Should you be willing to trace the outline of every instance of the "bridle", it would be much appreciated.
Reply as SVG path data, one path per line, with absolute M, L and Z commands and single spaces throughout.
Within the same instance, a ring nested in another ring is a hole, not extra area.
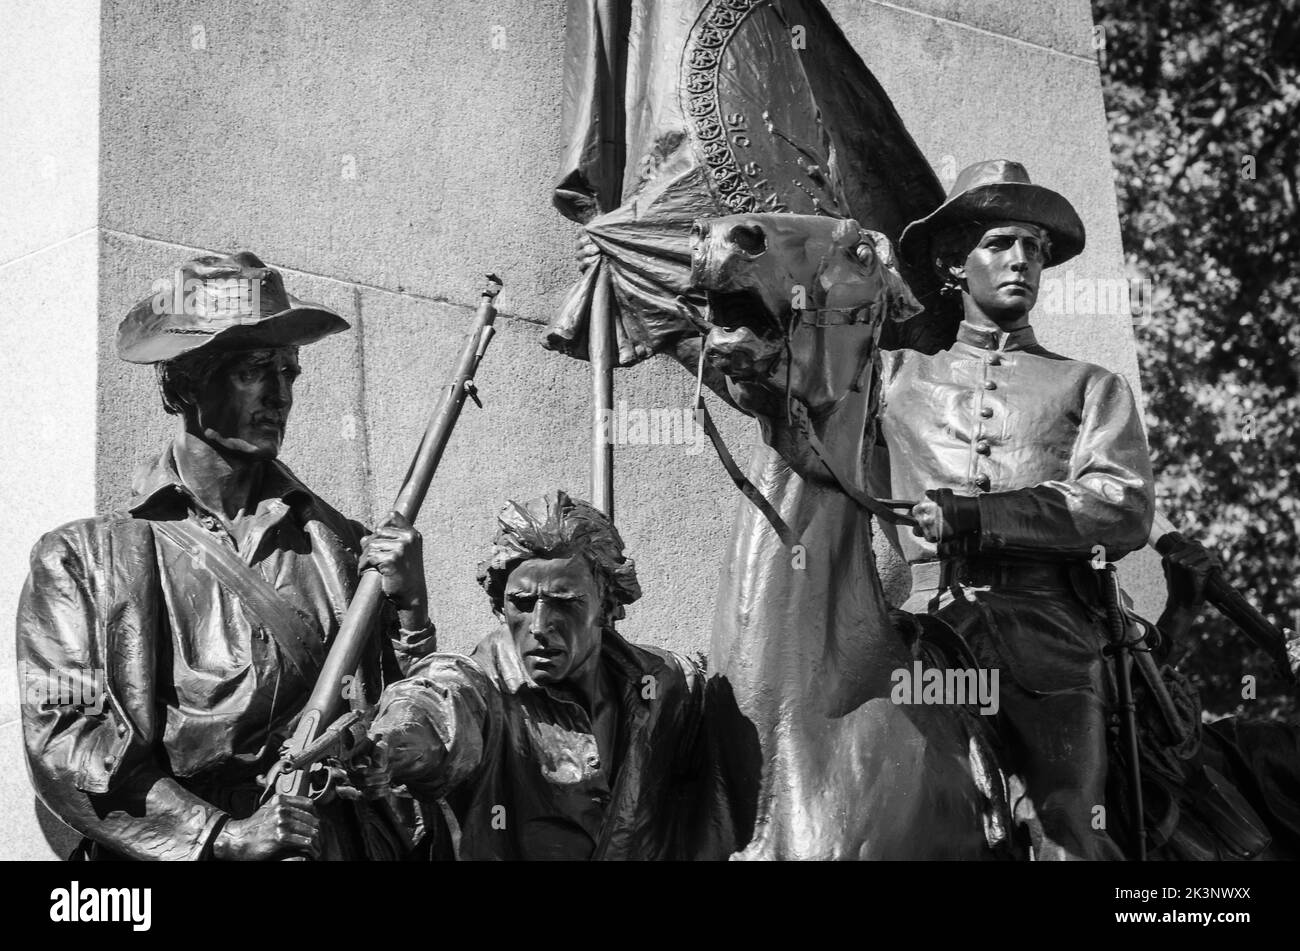
M 869 319 L 872 303 L 853 308 L 798 308 L 790 321 L 781 329 L 786 360 L 785 403 L 788 422 L 796 428 L 826 471 L 836 488 L 867 513 L 891 524 L 917 526 L 916 520 L 906 513 L 916 504 L 905 500 L 875 499 L 856 486 L 839 471 L 814 429 L 807 403 L 790 391 L 793 360 L 792 340 L 800 326 L 824 327 L 853 325 Z M 757 507 L 785 545 L 792 548 L 799 540 L 771 503 L 744 475 L 734 460 L 711 417 L 703 398 L 703 383 L 705 344 L 702 339 L 697 370 L 695 410 L 719 458 L 735 485 L 749 501 Z M 831 412 L 852 392 L 862 392 L 869 374 L 874 346 L 866 349 L 849 390 L 836 401 Z

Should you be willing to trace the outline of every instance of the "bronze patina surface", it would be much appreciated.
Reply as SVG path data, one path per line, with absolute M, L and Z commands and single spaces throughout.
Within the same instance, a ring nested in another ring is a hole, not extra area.
M 461 859 L 669 859 L 726 857 L 714 828 L 709 825 L 704 677 L 692 662 L 672 651 L 625 642 L 613 623 L 640 594 L 633 563 L 610 520 L 592 506 L 556 491 L 543 498 L 505 507 L 491 551 L 478 573 L 501 625 L 469 655 L 429 654 L 413 667 L 408 678 L 386 688 L 372 732 L 389 746 L 391 778 L 425 803 L 442 799 L 455 816 L 459 835 L 454 854 Z M 435 854 L 446 844 L 427 840 L 425 848 Z
M 711 328 L 705 342 L 708 358 L 725 378 L 729 399 L 757 420 L 764 444 L 755 448 L 747 475 L 789 528 L 782 533 L 752 505 L 739 507 L 723 564 L 711 643 L 711 722 L 735 822 L 735 848 L 744 859 L 820 859 L 991 858 L 1013 853 L 1005 791 L 978 704 L 898 704 L 890 697 L 895 672 L 944 664 L 948 646 L 920 636 L 916 622 L 889 609 L 875 568 L 869 512 L 844 489 L 864 483 L 864 462 L 875 435 L 876 341 L 887 323 L 907 319 L 920 309 L 895 269 L 888 239 L 851 221 L 804 215 L 741 214 L 696 224 L 693 281 L 708 302 Z
M 118 333 L 125 359 L 158 363 L 164 405 L 181 420 L 177 436 L 138 481 L 136 498 L 125 510 L 73 523 L 47 534 L 36 546 L 18 617 L 18 664 L 25 688 L 72 676 L 99 687 L 68 705 L 55 696 L 23 706 L 24 736 L 35 790 L 53 812 L 85 836 L 88 856 L 151 859 L 396 858 L 406 849 L 405 831 L 387 799 L 316 802 L 304 796 L 275 796 L 262 804 L 260 778 L 273 763 L 313 685 L 363 567 L 373 565 L 381 572 L 389 606 L 375 631 L 355 690 L 374 693 L 413 658 L 432 649 L 419 536 L 404 520 L 390 518 L 373 533 L 338 513 L 298 480 L 277 458 L 293 403 L 299 345 L 348 326 L 336 313 L 286 296 L 278 274 L 247 253 L 191 261 L 176 272 L 181 286 L 197 293 L 162 293 L 133 308 Z
M 908 227 L 901 243 L 916 265 L 929 264 L 962 300 L 964 317 L 952 347 L 932 355 L 896 350 L 883 357 L 880 432 L 888 462 L 889 494 L 922 500 L 913 511 L 921 525 L 899 541 L 915 577 L 907 610 L 934 613 L 968 640 L 981 666 L 1002 671 L 1000 724 L 1009 766 L 1026 788 L 1018 802 L 1038 859 L 1118 857 L 1118 851 L 1094 819 L 1105 800 L 1107 715 L 1101 647 L 1107 642 L 1102 605 L 1089 572 L 1089 560 L 1115 561 L 1144 545 L 1154 513 L 1153 478 L 1144 430 L 1130 388 L 1117 374 L 1049 352 L 1038 343 L 1029 322 L 1043 269 L 1075 255 L 1083 245 L 1083 229 L 1069 204 L 1056 193 L 1033 184 L 1017 162 L 981 162 L 963 171 L 943 208 Z

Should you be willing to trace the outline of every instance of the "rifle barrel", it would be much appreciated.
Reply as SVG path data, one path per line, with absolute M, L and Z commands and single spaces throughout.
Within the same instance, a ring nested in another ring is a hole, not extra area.
M 292 758 L 324 734 L 343 701 L 341 686 L 344 677 L 357 670 L 369 634 L 384 602 L 380 572 L 370 567 L 362 575 L 295 731 L 285 750 L 285 758 Z M 429 422 L 393 508 L 408 520 L 414 523 L 472 385 L 472 380 L 492 335 L 496 313 L 494 302 L 502 283 L 493 275 L 481 296 L 474 327 L 461 353 L 454 376 Z M 307 795 L 310 779 L 306 769 L 286 770 L 276 778 L 275 789 L 286 794 Z

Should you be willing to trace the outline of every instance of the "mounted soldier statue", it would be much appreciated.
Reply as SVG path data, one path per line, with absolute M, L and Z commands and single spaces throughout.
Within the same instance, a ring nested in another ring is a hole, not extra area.
M 910 536 L 895 537 L 913 571 L 912 595 L 904 609 L 935 614 L 969 643 L 981 667 L 1001 669 L 1000 725 L 1006 766 L 1022 781 L 1016 812 L 1031 830 L 1035 858 L 1108 858 L 1120 855 L 1096 819 L 1104 808 L 1107 758 L 1104 659 L 1108 623 L 1089 561 L 1099 547 L 1112 562 L 1145 545 L 1154 513 L 1154 482 L 1147 443 L 1134 397 L 1122 376 L 1049 352 L 1038 343 L 1029 321 L 1044 268 L 1059 265 L 1083 251 L 1085 230 L 1076 212 L 1060 194 L 1031 183 L 1023 165 L 990 160 L 961 171 L 947 202 L 904 230 L 899 251 L 917 267 L 930 266 L 962 301 L 962 320 L 952 347 L 932 355 L 899 350 L 883 354 L 880 423 L 889 495 L 921 500 L 913 512 L 920 525 Z
M 1120 768 L 1128 765 L 1114 724 L 1119 690 L 1105 657 L 1119 620 L 1132 648 L 1145 653 L 1144 626 L 1125 608 L 1113 612 L 1091 563 L 1100 545 L 1111 562 L 1146 544 L 1153 516 L 1151 469 L 1143 430 L 1128 386 L 1112 372 L 1047 352 L 1027 323 L 1042 271 L 1082 250 L 1083 228 L 1064 197 L 1030 183 L 1022 166 L 999 160 L 964 171 L 948 203 L 909 228 L 901 245 L 916 266 L 927 259 L 961 297 L 964 316 L 955 342 L 934 354 L 874 347 L 888 319 L 908 319 L 916 304 L 891 266 L 888 241 L 851 221 L 809 216 L 744 214 L 697 222 L 693 275 L 709 306 L 708 361 L 725 375 L 727 399 L 758 420 L 765 445 L 757 448 L 747 476 L 763 500 L 739 511 L 721 578 L 713 640 L 714 723 L 737 823 L 737 847 L 746 858 L 850 857 L 1093 859 L 1135 857 L 1134 825 Z M 1295 731 L 1201 730 L 1195 694 L 1177 674 L 1144 659 L 1137 679 L 1142 784 L 1158 787 L 1144 839 L 1166 857 L 1282 857 L 1295 851 L 1294 797 L 1287 798 Z M 884 681 L 915 661 L 943 673 L 997 673 L 995 702 L 978 707 L 971 695 L 901 700 Z M 888 610 L 872 556 L 869 517 L 880 520 L 912 566 L 911 615 Z M 1165 641 L 1186 631 L 1205 572 L 1203 552 L 1188 544 L 1165 559 L 1171 581 Z M 915 525 L 912 536 L 896 534 L 900 508 Z

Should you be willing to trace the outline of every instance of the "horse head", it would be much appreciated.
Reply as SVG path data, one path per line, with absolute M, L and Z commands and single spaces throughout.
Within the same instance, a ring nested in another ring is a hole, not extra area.
M 704 344 L 706 360 L 726 377 L 728 390 L 738 407 L 761 420 L 766 438 L 800 473 L 821 481 L 821 467 L 811 465 L 797 432 L 784 424 L 793 409 L 803 411 L 828 445 L 835 440 L 833 416 L 848 427 L 863 425 L 879 335 L 886 320 L 906 320 L 922 309 L 898 272 L 889 240 L 882 234 L 862 229 L 856 220 L 785 214 L 742 214 L 695 222 L 692 237 L 692 283 L 708 300 L 708 333 Z M 857 412 L 837 413 L 852 406 Z

